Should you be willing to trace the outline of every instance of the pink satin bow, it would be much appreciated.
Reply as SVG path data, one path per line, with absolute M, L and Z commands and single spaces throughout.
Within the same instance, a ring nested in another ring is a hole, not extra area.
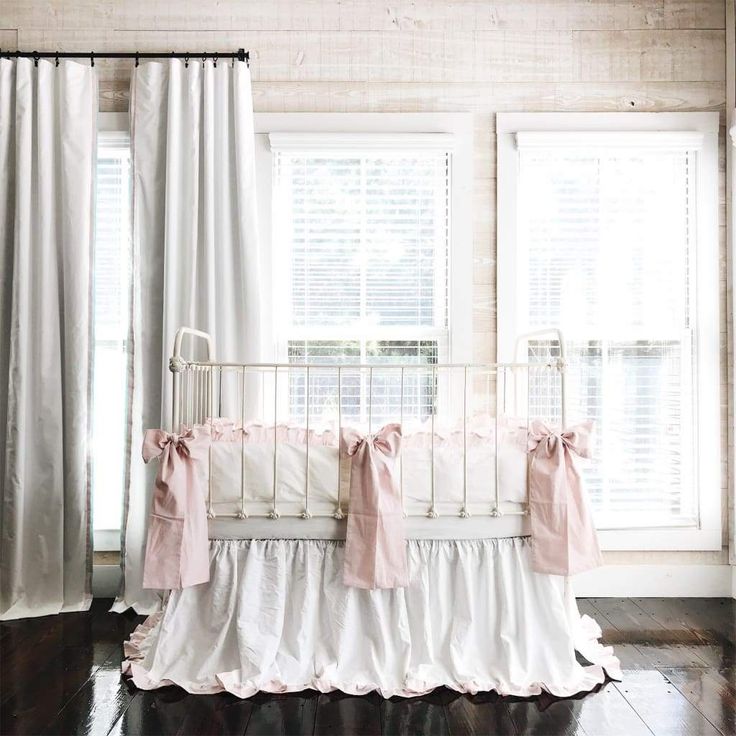
M 207 519 L 204 490 L 201 485 L 197 464 L 206 461 L 210 440 L 209 432 L 201 428 L 178 434 L 171 434 L 159 429 L 150 429 L 145 432 L 142 451 L 145 463 L 155 458 L 160 458 L 152 502 L 144 567 L 143 588 L 178 589 L 209 581 L 209 565 Z
M 532 567 L 537 572 L 550 574 L 571 575 L 602 565 L 602 560 L 593 519 L 586 501 L 582 481 L 575 462 L 575 456 L 589 458 L 593 423 L 588 421 L 562 431 L 554 431 L 538 420 L 531 422 L 528 438 L 528 450 L 532 455 L 529 479 L 529 504 L 532 538 Z
M 389 423 L 373 435 L 364 436 L 351 429 L 343 429 L 341 435 L 341 452 L 351 458 L 349 509 L 346 538 L 343 577 L 345 585 L 367 589 L 403 587 L 408 585 L 408 570 L 404 521 L 399 487 L 396 478 L 396 460 L 401 446 L 401 425 Z

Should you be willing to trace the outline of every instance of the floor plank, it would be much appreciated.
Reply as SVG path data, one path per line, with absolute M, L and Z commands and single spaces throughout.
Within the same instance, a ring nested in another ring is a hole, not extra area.
M 625 671 L 623 681 L 614 685 L 636 711 L 655 736 L 718 736 L 718 731 L 669 681 L 662 673 L 656 670 L 646 671 Z
M 9 695 L 3 703 L 0 715 L 0 733 L 9 736 L 16 734 L 40 734 L 66 705 L 120 645 L 126 633 L 121 626 L 121 618 L 106 613 L 109 602 L 95 601 L 90 612 L 76 612 L 48 618 L 48 624 L 55 633 L 50 639 L 40 636 L 30 648 L 37 650 L 29 654 L 33 661 L 43 662 L 26 678 L 13 674 L 9 680 L 3 675 L 3 691 L 7 681 Z
M 624 643 L 632 645 L 642 657 L 646 667 L 705 667 L 709 663 L 698 655 L 698 648 L 702 642 L 687 627 L 677 626 L 669 628 L 631 599 L 609 598 L 590 600 L 616 629 L 617 633 L 606 631 L 604 638 L 605 642 L 615 646 Z
M 273 734 L 279 736 L 302 736 L 311 735 L 314 731 L 315 719 L 318 697 L 317 693 L 310 691 L 305 692 L 271 696 L 261 694 L 252 699 L 253 707 L 245 733 L 249 736 L 260 736 L 264 734 Z
M 652 666 L 650 660 L 630 641 L 631 637 L 628 631 L 623 632 L 615 626 L 599 608 L 593 604 L 595 600 L 604 601 L 608 599 L 580 599 L 578 603 L 581 614 L 586 613 L 596 620 L 602 631 L 602 642 L 608 646 L 614 646 L 616 655 L 623 669 L 648 669 Z
M 42 732 L 50 735 L 83 734 L 87 736 L 105 736 L 120 718 L 132 701 L 136 693 L 120 679 L 121 652 L 116 650 L 100 667 L 70 700 Z
M 194 697 L 174 687 L 149 692 L 139 691 L 120 677 L 121 643 L 140 618 L 107 613 L 109 601 L 95 601 L 89 612 L 0 623 L 0 732 L 4 734 L 68 734 L 128 736 L 162 736 L 304 734 L 470 736 L 477 734 L 578 734 L 582 736 L 686 736 L 690 734 L 736 734 L 736 602 L 724 599 L 598 599 L 581 600 L 578 608 L 601 624 L 604 644 L 612 644 L 624 667 L 624 682 L 604 684 L 596 693 L 560 700 L 547 695 L 529 699 L 501 698 L 493 693 L 463 695 L 441 688 L 422 698 L 384 700 L 375 693 L 361 698 L 338 693 L 320 694 L 313 691 L 274 695 L 260 694 L 246 701 L 227 694 Z
M 339 693 L 321 694 L 318 701 L 314 733 L 323 736 L 331 735 L 342 736 L 353 734 L 357 736 L 378 736 L 382 733 L 380 700 L 379 696 L 374 693 L 363 697 L 349 696 Z
M 383 734 L 405 734 L 413 736 L 420 736 L 424 734 L 430 734 L 438 736 L 448 736 L 449 730 L 445 708 L 441 703 L 421 698 L 395 698 L 381 702 L 381 726 Z
M 187 712 L 178 732 L 180 736 L 241 736 L 245 733 L 254 708 L 254 703 L 250 700 L 243 700 L 229 694 L 203 695 L 188 698 L 189 705 Z
M 732 679 L 727 679 L 713 670 L 691 669 L 662 669 L 662 673 L 692 705 L 726 736 L 731 736 L 736 733 L 736 681 Z
M 450 736 L 472 736 L 476 734 L 493 734 L 497 736 L 512 736 L 517 733 L 512 720 L 505 700 L 493 694 L 472 696 L 466 695 L 462 696 L 445 706 Z
M 110 736 L 143 736 L 148 734 L 158 736 L 176 736 L 180 733 L 188 712 L 192 705 L 191 699 L 195 697 L 176 687 L 168 687 L 153 691 L 141 691 L 135 694 L 128 706 L 110 732 Z
M 597 692 L 586 695 L 573 701 L 571 705 L 577 721 L 588 736 L 651 736 L 650 730 L 628 701 L 627 701 L 611 681 Z
M 537 734 L 547 736 L 586 736 L 585 728 L 577 721 L 572 699 L 558 699 L 543 693 L 536 698 L 528 699 L 510 699 L 508 703 L 509 712 L 517 734 Z

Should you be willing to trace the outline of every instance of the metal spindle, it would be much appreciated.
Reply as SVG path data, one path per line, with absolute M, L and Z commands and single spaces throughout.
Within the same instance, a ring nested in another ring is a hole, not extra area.
M 193 366 L 191 375 L 192 381 L 192 393 L 191 406 L 190 427 L 194 426 L 196 422 L 197 400 L 197 386 L 198 366 Z
M 529 425 L 530 421 L 529 412 L 529 393 L 530 369 L 526 369 L 526 420 L 526 435 L 529 436 Z M 527 505 L 525 508 L 524 513 L 528 513 L 529 476 L 530 469 L 533 456 L 529 453 L 527 453 Z
M 438 518 L 435 502 L 436 504 L 435 471 L 435 420 L 436 398 L 436 366 L 433 364 L 431 373 L 432 381 L 431 391 L 432 401 L 430 409 L 431 449 L 430 475 L 431 489 L 431 505 L 427 515 L 430 518 Z
M 370 437 L 372 430 L 372 390 L 373 368 L 369 366 L 368 400 L 368 434 Z
M 468 492 L 467 473 L 467 366 L 465 366 L 463 376 L 463 405 L 462 420 L 463 426 L 462 430 L 463 448 L 463 505 L 459 514 L 461 518 L 467 518 L 471 515 L 468 510 L 468 503 L 467 496 Z
M 277 433 L 278 401 L 278 366 L 274 366 L 274 423 L 273 438 L 274 442 L 273 463 L 273 493 L 272 508 L 268 515 L 272 519 L 278 519 L 280 515 L 277 508 L 277 468 L 278 450 Z
M 496 370 L 496 398 L 494 416 L 494 480 L 494 504 L 491 513 L 492 516 L 497 517 L 501 516 L 500 503 L 499 470 L 498 456 L 499 450 L 499 425 L 498 416 L 499 412 L 498 397 L 499 381 L 501 381 L 501 386 L 505 391 L 505 385 L 502 376 L 504 375 L 502 367 Z
M 207 513 L 208 519 L 214 519 L 216 515 L 214 511 L 213 498 L 212 469 L 212 443 L 210 440 L 208 451 L 208 506 Z M 214 419 L 210 413 L 210 423 Z M 219 368 L 220 374 L 220 381 L 221 379 L 221 375 L 222 367 Z
M 211 420 L 213 418 L 212 414 L 211 399 L 210 397 L 212 380 L 212 369 L 209 367 L 204 367 L 203 372 L 203 382 L 202 386 L 203 396 L 203 419 L 207 419 Z
M 243 519 L 247 518 L 246 501 L 245 472 L 245 415 L 245 373 L 246 369 L 244 365 L 241 369 L 241 410 L 240 421 L 241 450 L 240 454 L 241 460 L 241 496 L 240 509 L 238 513 L 238 518 Z
M 310 370 L 308 365 L 305 370 L 306 372 L 305 381 L 305 432 L 306 436 L 305 457 L 305 507 L 300 518 L 307 519 L 311 518 L 311 514 L 309 508 L 309 493 L 310 485 L 309 481 L 310 461 L 309 449 L 310 445 L 309 422 L 310 406 Z
M 223 403 L 222 399 L 223 391 L 223 383 L 222 378 L 223 374 L 222 372 L 224 367 L 220 365 L 218 373 L 218 388 L 217 417 L 220 418 L 222 417 L 222 407 Z
M 404 421 L 404 384 L 405 376 L 404 367 L 402 366 L 400 370 L 400 423 L 402 435 L 404 434 L 404 429 L 403 425 Z M 400 493 L 402 512 L 405 518 L 406 516 L 406 511 L 404 507 L 404 481 L 403 456 L 400 452 L 399 457 L 399 469 Z
M 337 385 L 338 399 L 338 413 L 337 436 L 338 464 L 337 465 L 338 469 L 337 478 L 337 508 L 333 515 L 335 519 L 340 520 L 344 518 L 341 501 L 342 477 L 341 473 L 342 469 L 341 463 L 342 433 L 342 387 L 342 368 L 338 365 L 337 370 L 338 387 Z
M 204 371 L 200 366 L 197 373 L 197 416 L 194 423 L 203 424 L 205 420 L 204 413 L 205 409 L 204 392 Z
M 187 424 L 190 428 L 192 426 L 193 408 L 193 371 L 190 369 L 187 374 L 187 420 L 188 418 Z

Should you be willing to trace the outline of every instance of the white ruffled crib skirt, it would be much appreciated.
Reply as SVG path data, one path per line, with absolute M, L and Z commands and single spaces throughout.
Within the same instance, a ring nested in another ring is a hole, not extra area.
M 467 693 L 495 690 L 502 695 L 531 696 L 545 691 L 559 697 L 589 691 L 609 677 L 620 680 L 620 666 L 611 649 L 598 643 L 600 629 L 590 617 L 580 617 L 569 582 L 562 577 L 535 573 L 530 568 L 530 540 L 520 537 L 482 540 L 440 541 L 414 540 L 407 542 L 411 584 L 405 589 L 367 591 L 342 585 L 343 542 L 316 540 L 213 540 L 210 544 L 211 582 L 172 593 L 163 611 L 149 617 L 126 642 L 123 669 L 140 689 L 152 689 L 175 683 L 191 693 L 229 692 L 244 698 L 259 692 L 286 692 L 307 689 L 363 694 L 377 689 L 384 697 L 422 695 L 440 686 Z M 591 664 L 583 666 L 576 661 L 576 649 Z

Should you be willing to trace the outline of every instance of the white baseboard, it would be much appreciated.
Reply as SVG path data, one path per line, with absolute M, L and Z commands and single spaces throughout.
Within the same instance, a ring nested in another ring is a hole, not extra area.
M 734 584 L 736 580 L 735 567 L 728 565 L 643 565 L 608 565 L 573 577 L 573 585 L 576 596 L 581 597 L 731 597 L 734 593 Z
M 724 565 L 609 565 L 573 577 L 574 593 L 579 597 L 736 597 L 736 566 Z M 117 595 L 120 579 L 120 567 L 116 565 L 95 565 L 93 573 L 93 593 L 95 597 L 113 598 Z
M 117 565 L 94 565 L 93 570 L 92 589 L 94 597 L 105 598 L 115 598 L 118 592 L 121 575 L 121 567 Z

